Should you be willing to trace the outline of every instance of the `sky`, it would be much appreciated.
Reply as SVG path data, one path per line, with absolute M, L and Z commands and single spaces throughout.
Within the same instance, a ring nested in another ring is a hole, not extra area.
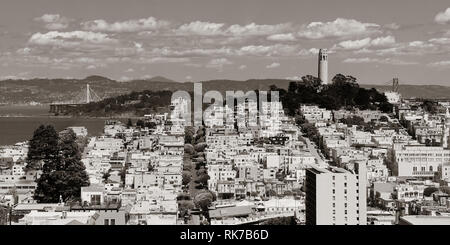
M 329 49 L 329 77 L 339 73 L 355 76 L 360 84 L 388 84 L 393 77 L 398 77 L 401 84 L 427 84 L 450 85 L 450 3 L 446 0 L 338 0 L 127 0 L 0 0 L 0 79 L 19 78 L 82 78 L 92 75 L 99 75 L 123 81 L 163 76 L 180 82 L 219 79 L 245 80 L 255 78 L 282 78 L 295 79 L 308 74 L 317 75 L 317 53 L 320 48 Z

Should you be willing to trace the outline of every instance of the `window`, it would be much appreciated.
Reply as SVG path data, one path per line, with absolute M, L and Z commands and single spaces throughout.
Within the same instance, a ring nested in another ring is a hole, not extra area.
M 111 219 L 110 221 L 111 225 L 115 225 L 115 219 Z
M 109 219 L 104 219 L 104 225 L 109 225 Z
M 100 205 L 101 203 L 101 196 L 99 195 L 91 195 L 91 205 Z

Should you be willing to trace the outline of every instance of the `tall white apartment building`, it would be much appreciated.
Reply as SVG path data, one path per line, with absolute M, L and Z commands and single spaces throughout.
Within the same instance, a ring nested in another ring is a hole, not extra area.
M 366 192 L 366 171 L 365 162 L 355 166 L 355 173 L 348 170 L 334 167 L 322 168 L 313 167 L 306 170 L 306 225 L 367 225 L 367 216 L 366 211 L 367 207 Z

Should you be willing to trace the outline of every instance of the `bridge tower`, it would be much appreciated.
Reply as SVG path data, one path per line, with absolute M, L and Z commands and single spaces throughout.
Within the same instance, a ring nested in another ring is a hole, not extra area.
M 398 93 L 399 89 L 399 79 L 397 78 L 393 78 L 392 84 L 393 88 L 392 86 L 392 91 Z

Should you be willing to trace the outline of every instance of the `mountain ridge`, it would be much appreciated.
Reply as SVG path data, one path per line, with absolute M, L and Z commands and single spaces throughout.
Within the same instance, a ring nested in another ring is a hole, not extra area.
M 189 91 L 193 91 L 193 82 L 178 82 L 162 76 L 157 76 L 147 79 L 136 79 L 124 82 L 97 75 L 91 75 L 81 79 L 67 79 L 57 78 L 51 79 L 45 78 L 23 79 L 10 79 L 0 81 L 0 103 L 3 104 L 7 103 L 12 104 L 28 103 L 32 102 L 49 103 L 56 101 L 69 101 L 85 91 L 86 84 L 89 84 L 92 89 L 102 98 L 110 97 L 128 93 L 134 91 L 141 91 L 145 90 L 156 91 L 175 91 L 180 90 Z M 229 90 L 237 91 L 239 90 L 246 91 L 259 89 L 260 90 L 269 90 L 271 85 L 275 85 L 279 88 L 287 89 L 292 80 L 284 79 L 253 79 L 243 80 L 221 79 L 199 81 L 201 82 L 203 91 L 215 90 L 223 93 Z M 450 98 L 450 87 L 442 85 L 399 85 L 399 91 L 405 99 L 411 97 L 432 99 L 433 98 Z M 392 86 L 382 85 L 359 84 L 363 88 L 375 88 L 381 91 L 390 91 Z

